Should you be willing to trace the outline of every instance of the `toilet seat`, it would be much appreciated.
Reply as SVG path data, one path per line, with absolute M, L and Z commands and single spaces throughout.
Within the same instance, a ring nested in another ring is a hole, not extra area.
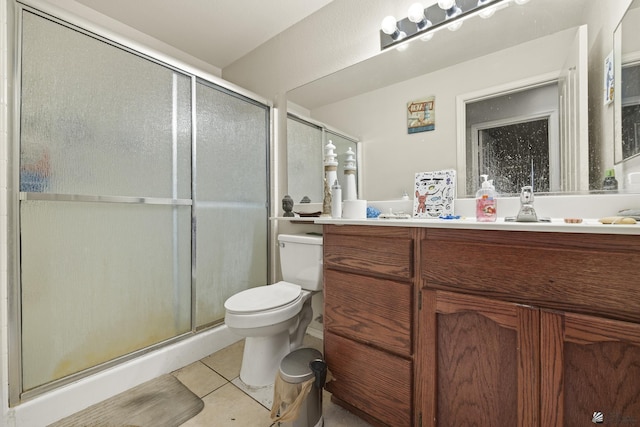
M 232 296 L 226 300 L 224 306 L 227 311 L 236 314 L 247 314 L 258 313 L 280 308 L 294 303 L 302 297 L 301 286 L 280 280 L 277 284 L 256 287 L 242 291 Z
M 310 296 L 310 292 L 302 290 L 301 286 L 282 281 L 272 285 L 266 285 L 246 290 L 232 296 L 225 303 L 225 324 L 232 329 L 262 328 L 287 322 L 292 322 L 300 312 L 305 301 Z M 235 331 L 241 334 L 243 332 Z

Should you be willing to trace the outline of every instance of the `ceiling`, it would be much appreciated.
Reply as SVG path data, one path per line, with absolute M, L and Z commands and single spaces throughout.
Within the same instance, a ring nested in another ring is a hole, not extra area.
M 326 5 L 333 0 L 73 0 L 79 3 L 191 55 L 218 68 L 223 69 L 262 44 Z

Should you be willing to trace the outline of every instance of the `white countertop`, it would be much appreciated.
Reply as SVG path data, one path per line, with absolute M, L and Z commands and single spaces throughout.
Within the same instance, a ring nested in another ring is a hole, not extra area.
M 621 224 L 600 224 L 597 219 L 585 219 L 579 224 L 568 224 L 561 218 L 552 218 L 550 222 L 527 223 L 523 222 L 505 222 L 503 217 L 494 222 L 478 222 L 473 218 L 464 218 L 448 220 L 438 219 L 337 219 L 323 217 L 314 219 L 315 224 L 350 225 L 387 226 L 412 227 L 421 227 L 463 229 L 484 230 L 519 231 L 550 232 L 579 233 L 608 234 L 621 234 L 640 235 L 640 223 L 631 225 Z
M 552 222 L 527 223 L 505 222 L 503 217 L 515 217 L 520 207 L 519 197 L 498 198 L 498 220 L 494 223 L 480 223 L 475 220 L 475 199 L 455 199 L 455 214 L 462 218 L 455 220 L 429 219 L 333 219 L 329 217 L 313 218 L 290 218 L 295 222 L 303 222 L 319 224 L 392 226 L 490 230 L 551 232 L 609 234 L 625 234 L 636 235 L 640 234 L 640 222 L 631 225 L 617 224 L 601 224 L 597 218 L 616 216 L 621 209 L 640 209 L 640 194 L 608 194 L 536 196 L 534 205 L 538 216 L 552 218 Z M 390 201 L 368 201 L 368 205 L 375 207 L 383 213 L 393 211 L 394 213 L 403 212 L 411 215 L 413 211 L 413 200 L 392 200 Z M 582 218 L 583 222 L 579 224 L 566 224 L 563 218 Z M 321 204 L 307 205 L 308 212 L 316 212 L 321 210 Z M 296 211 L 303 206 L 298 205 L 293 209 Z

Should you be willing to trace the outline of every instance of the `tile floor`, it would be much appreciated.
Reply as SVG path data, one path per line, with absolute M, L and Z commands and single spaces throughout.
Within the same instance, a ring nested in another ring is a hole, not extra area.
M 240 382 L 239 377 L 244 341 L 240 341 L 201 360 L 172 373 L 194 393 L 203 399 L 205 405 L 203 410 L 197 415 L 183 424 L 182 427 L 263 427 L 278 426 L 270 418 L 270 411 L 273 393 L 271 388 L 250 390 Z M 330 394 L 325 391 L 323 395 L 323 405 L 324 427 L 370 427 L 370 425 L 344 409 L 330 402 Z M 322 341 L 307 334 L 304 345 L 322 350 Z

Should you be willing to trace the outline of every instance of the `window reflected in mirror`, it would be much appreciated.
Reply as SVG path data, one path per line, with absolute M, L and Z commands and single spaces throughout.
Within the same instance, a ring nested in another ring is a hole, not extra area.
M 636 156 L 640 155 L 640 0 L 634 0 L 629 7 L 614 33 L 614 80 L 616 97 L 614 95 L 614 120 L 615 162 L 618 163 Z
M 549 117 L 485 129 L 477 131 L 479 175 L 487 174 L 492 179 L 497 192 L 502 195 L 519 193 L 522 187 L 530 185 L 537 192 L 549 192 L 550 169 L 549 164 Z
M 502 196 L 519 194 L 522 187 L 531 185 L 535 192 L 545 192 L 556 191 L 560 188 L 561 174 L 560 168 L 562 155 L 560 148 L 559 115 L 559 91 L 557 82 L 551 83 L 466 103 L 466 118 L 467 138 L 466 189 L 467 195 L 472 195 L 479 188 L 481 175 L 486 174 L 494 183 L 497 192 Z
M 630 158 L 640 153 L 640 61 L 636 64 L 622 67 L 621 82 L 621 112 L 622 117 L 621 121 L 622 129 L 622 150 L 623 158 Z

